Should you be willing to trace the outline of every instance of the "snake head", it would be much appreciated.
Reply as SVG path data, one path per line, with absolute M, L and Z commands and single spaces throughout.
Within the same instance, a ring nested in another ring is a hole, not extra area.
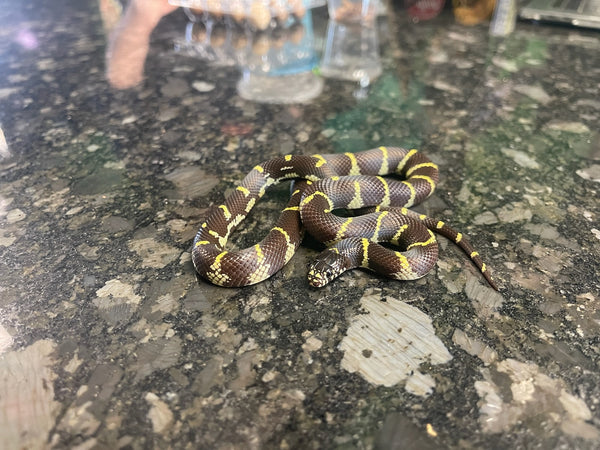
M 332 249 L 327 249 L 318 255 L 316 259 L 309 265 L 308 276 L 309 284 L 314 287 L 323 287 L 350 267 L 346 257 L 340 254 L 336 251 Z

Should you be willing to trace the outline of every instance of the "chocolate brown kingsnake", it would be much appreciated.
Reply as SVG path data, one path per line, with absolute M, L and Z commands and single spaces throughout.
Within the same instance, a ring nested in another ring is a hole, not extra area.
M 238 287 L 258 283 L 278 272 L 293 256 L 301 241 L 303 227 L 315 238 L 328 246 L 309 267 L 308 276 L 310 285 L 322 287 L 348 269 L 363 267 L 394 279 L 411 280 L 424 276 L 432 269 L 438 259 L 438 248 L 434 232 L 447 237 L 465 251 L 493 288 L 497 288 L 480 256 L 462 235 L 444 223 L 408 210 L 432 195 L 438 180 L 438 167 L 420 152 L 396 147 L 380 147 L 359 153 L 312 155 L 288 155 L 272 159 L 254 167 L 223 203 L 210 209 L 193 242 L 192 259 L 197 272 L 205 279 L 219 286 Z M 261 242 L 240 251 L 227 251 L 225 247 L 231 233 L 246 217 L 268 187 L 288 179 L 297 179 L 291 198 L 276 223 Z M 340 209 L 368 211 L 358 216 L 344 217 L 333 213 Z

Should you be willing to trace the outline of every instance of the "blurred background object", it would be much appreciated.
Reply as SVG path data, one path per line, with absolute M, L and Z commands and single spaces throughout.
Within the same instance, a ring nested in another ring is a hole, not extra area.
M 513 32 L 515 27 L 517 14 L 517 0 L 498 0 L 496 4 L 495 8 L 490 26 L 490 34 L 494 36 L 506 36 Z
M 251 25 L 254 29 L 261 30 L 266 30 L 269 26 L 272 20 L 276 20 L 281 23 L 285 22 L 290 16 L 301 18 L 305 15 L 307 9 L 313 8 L 317 6 L 321 6 L 325 4 L 325 0 L 169 0 L 171 4 L 186 8 L 188 15 L 198 16 L 204 13 L 209 13 L 217 17 L 225 16 L 229 16 L 239 23 L 246 22 Z
M 543 22 L 565 24 L 587 28 L 600 29 L 600 0 L 565 0 L 561 1 L 535 0 L 527 0 L 520 5 L 519 16 L 524 19 Z
M 464 25 L 474 25 L 486 21 L 490 19 L 494 10 L 495 4 L 495 0 L 453 0 L 452 4 L 455 18 L 460 23 Z
M 407 11 L 413 22 L 415 22 L 430 20 L 437 16 L 444 8 L 445 4 L 445 0 L 404 0 L 403 6 Z
M 176 41 L 176 49 L 206 61 L 215 66 L 238 66 L 241 71 L 241 77 L 237 85 L 238 93 L 245 99 L 267 103 L 299 103 L 309 101 L 322 93 L 323 81 L 315 72 L 319 62 L 314 35 L 311 10 L 306 10 L 301 18 L 291 14 L 284 20 L 272 20 L 267 28 L 263 30 L 256 29 L 250 23 L 237 21 L 230 16 L 216 16 L 210 13 L 193 14 L 192 21 L 187 24 L 184 38 Z

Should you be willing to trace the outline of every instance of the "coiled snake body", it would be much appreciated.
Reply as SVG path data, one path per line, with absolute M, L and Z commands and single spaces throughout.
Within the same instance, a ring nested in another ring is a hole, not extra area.
M 192 254 L 193 264 L 200 275 L 216 285 L 234 287 L 249 285 L 265 280 L 281 269 L 293 256 L 301 241 L 303 226 L 314 237 L 329 247 L 319 255 L 308 269 L 309 284 L 322 287 L 348 269 L 364 267 L 394 279 L 413 280 L 426 275 L 437 262 L 438 248 L 434 232 L 449 238 L 466 252 L 492 287 L 497 288 L 480 256 L 462 235 L 442 222 L 406 209 L 423 201 L 434 191 L 438 178 L 438 167 L 420 152 L 394 147 L 380 147 L 359 153 L 319 155 L 287 155 L 267 161 L 255 167 L 221 205 L 212 207 L 194 239 Z M 275 225 L 262 241 L 251 247 L 235 252 L 224 250 L 230 234 L 244 219 L 268 187 L 287 179 L 297 179 L 296 188 Z M 343 208 L 368 213 L 354 217 L 341 217 L 331 212 Z M 379 242 L 395 244 L 399 251 L 382 246 Z M 395 178 L 382 177 L 393 174 Z

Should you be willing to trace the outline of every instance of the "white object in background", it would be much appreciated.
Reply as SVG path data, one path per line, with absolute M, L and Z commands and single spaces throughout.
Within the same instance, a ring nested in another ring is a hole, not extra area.
M 494 36 L 506 36 L 512 33 L 515 27 L 517 14 L 517 0 L 497 0 L 490 27 L 490 34 Z
M 11 156 L 11 152 L 10 151 L 3 131 L 1 127 L 0 128 L 0 160 Z

